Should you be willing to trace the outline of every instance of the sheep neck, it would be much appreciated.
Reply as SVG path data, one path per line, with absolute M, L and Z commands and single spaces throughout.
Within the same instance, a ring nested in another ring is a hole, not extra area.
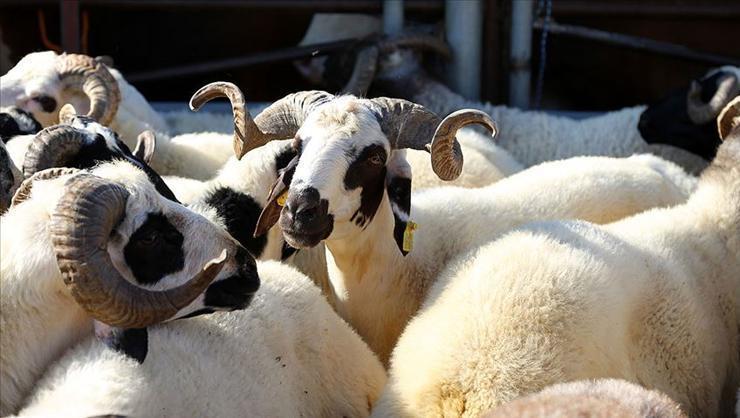
M 16 238 L 13 248 L 3 247 L 3 255 L 0 300 L 0 327 L 2 334 L 0 341 L 0 414 L 4 416 L 14 412 L 29 393 L 42 373 L 71 346 L 92 332 L 92 321 L 72 299 L 64 287 L 50 244 L 47 226 L 31 225 L 34 219 L 47 219 L 33 216 L 29 200 L 21 210 L 9 213 L 2 220 L 2 229 Z M 12 232 L 29 231 L 42 229 L 39 234 L 29 237 L 34 243 L 23 242 L 22 234 Z M 13 260 L 23 260 L 23 266 L 12 265 Z M 17 277 L 19 269 L 24 277 Z
M 357 234 L 343 239 L 332 239 L 325 241 L 328 250 L 327 263 L 330 280 L 336 300 L 336 308 L 340 315 L 352 325 L 379 357 L 386 366 L 392 349 L 406 324 L 418 308 L 421 298 L 414 293 L 416 287 L 408 285 L 417 274 L 408 258 L 403 257 L 393 237 L 394 219 L 386 194 L 374 218 L 366 228 Z

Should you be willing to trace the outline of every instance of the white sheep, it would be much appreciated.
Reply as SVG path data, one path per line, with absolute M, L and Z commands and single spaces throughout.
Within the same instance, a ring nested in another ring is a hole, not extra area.
M 706 166 L 706 159 L 711 159 L 719 142 L 714 125 L 714 120 L 722 107 L 740 92 L 740 68 L 727 66 L 712 70 L 689 87 L 668 96 L 661 101 L 649 106 L 642 105 L 630 107 L 581 120 L 576 120 L 539 111 L 526 111 L 510 107 L 470 101 L 453 92 L 446 86 L 428 76 L 408 51 L 401 51 L 387 57 L 377 80 L 385 92 L 418 103 L 441 115 L 446 115 L 460 108 L 477 108 L 489 114 L 500 126 L 499 146 L 510 152 L 514 158 L 526 167 L 545 161 L 585 155 L 627 156 L 637 153 L 651 152 L 678 163 L 692 172 L 698 172 Z M 714 91 L 713 99 L 707 105 L 699 100 L 702 90 Z
M 231 155 L 230 136 L 216 132 L 189 133 L 172 137 L 169 127 L 162 116 L 153 109 L 139 91 L 125 80 L 120 72 L 86 56 L 71 54 L 57 55 L 53 50 L 28 54 L 0 79 L 0 106 L 17 106 L 31 113 L 45 128 L 61 121 L 59 114 L 63 105 L 69 103 L 80 113 L 89 113 L 90 103 L 88 98 L 81 94 L 82 87 L 77 84 L 66 83 L 59 77 L 61 64 L 74 58 L 79 68 L 95 67 L 94 73 L 105 81 L 108 95 L 105 99 L 106 109 L 100 122 L 119 134 L 126 144 L 133 148 L 139 135 L 146 130 L 159 132 L 159 152 L 152 165 L 161 175 L 179 175 L 204 180 L 212 177 Z M 212 121 L 224 120 L 220 115 L 190 115 L 202 123 L 201 130 L 212 130 L 208 125 L 218 125 Z M 198 125 L 190 121 L 187 126 L 194 129 Z M 181 121 L 176 128 L 183 129 Z
M 623 379 L 661 390 L 680 404 L 688 416 L 717 416 L 720 411 L 731 411 L 740 378 L 739 338 L 740 296 L 740 97 L 734 100 L 735 128 L 719 149 L 716 157 L 699 181 L 698 187 L 686 203 L 669 208 L 654 209 L 605 226 L 579 221 L 533 222 L 461 257 L 440 275 L 418 315 L 408 324 L 393 353 L 389 382 L 375 412 L 376 416 L 432 416 L 444 413 L 449 416 L 474 416 L 500 404 L 555 383 L 578 379 L 609 377 Z
M 391 167 L 398 164 L 398 150 L 405 148 L 423 149 L 432 136 L 432 163 L 434 171 L 442 177 L 451 178 L 462 170 L 456 154 L 454 133 L 463 124 L 481 116 L 480 112 L 462 112 L 452 115 L 443 121 L 421 107 L 396 99 L 360 99 L 350 96 L 334 97 L 322 92 L 305 92 L 287 96 L 264 111 L 252 122 L 260 133 L 245 143 L 244 149 L 252 148 L 274 133 L 294 134 L 298 157 L 281 174 L 272 191 L 257 227 L 258 232 L 266 232 L 277 221 L 288 244 L 295 248 L 309 248 L 324 242 L 327 248 L 328 271 L 339 314 L 353 325 L 385 363 L 404 326 L 420 305 L 438 273 L 457 254 L 487 241 L 529 220 L 574 217 L 600 222 L 609 222 L 649 208 L 682 202 L 694 187 L 695 180 L 678 167 L 655 157 L 637 156 L 626 159 L 582 158 L 548 163 L 516 174 L 487 187 L 473 190 L 453 187 L 430 189 L 410 197 L 411 176 Z M 415 240 L 413 236 L 414 223 L 419 224 Z
M 385 372 L 379 361 L 351 328 L 335 314 L 316 288 L 306 277 L 290 267 L 274 262 L 258 262 L 259 275 L 263 279 L 261 288 L 248 308 L 239 312 L 218 313 L 196 319 L 169 323 L 149 328 L 149 355 L 141 365 L 93 340 L 83 343 L 60 360 L 39 383 L 19 416 L 38 416 L 77 417 L 111 413 L 139 417 L 177 417 L 190 416 L 231 417 L 235 416 L 272 417 L 367 416 L 386 380 Z
M 194 314 L 246 307 L 259 283 L 253 260 L 225 231 L 201 216 L 161 196 L 145 173 L 125 161 L 99 165 L 90 173 L 68 168 L 58 168 L 38 172 L 23 183 L 14 198 L 14 204 L 0 219 L 0 334 L 0 414 L 5 415 L 15 412 L 46 368 L 73 345 L 92 333 L 94 319 L 117 327 L 140 328 L 157 322 Z M 225 250 L 217 264 L 208 263 Z M 133 356 L 139 358 L 146 355 L 138 350 Z
M 589 381 L 578 381 L 550 386 L 537 393 L 510 402 L 484 415 L 484 418 L 506 418 L 521 417 L 536 418 L 578 416 L 587 417 L 642 418 L 646 417 L 661 418 L 686 418 L 679 405 L 662 393 L 654 390 L 648 390 L 638 385 L 623 380 L 611 379 L 601 379 Z

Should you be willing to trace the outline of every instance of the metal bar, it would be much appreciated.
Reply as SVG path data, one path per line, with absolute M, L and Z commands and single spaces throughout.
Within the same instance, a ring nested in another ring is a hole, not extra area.
M 531 73 L 530 67 L 531 61 L 532 29 L 532 25 L 534 10 L 534 0 L 519 0 L 512 3 L 512 12 L 510 44 L 510 72 L 509 95 L 509 105 L 525 109 L 529 108 Z
M 396 35 L 402 32 L 404 25 L 404 0 L 383 0 L 383 30 L 386 35 Z
M 697 51 L 682 45 L 635 36 L 609 32 L 590 28 L 573 25 L 559 24 L 551 20 L 548 24 L 548 33 L 592 40 L 612 45 L 625 47 L 633 49 L 647 51 L 669 56 L 716 65 L 729 65 L 740 66 L 740 59 L 705 52 Z M 544 22 L 538 19 L 533 26 L 536 30 L 541 30 Z
M 553 13 L 559 16 L 592 15 L 621 16 L 643 16 L 666 17 L 671 16 L 683 18 L 691 18 L 704 17 L 725 19 L 740 16 L 740 2 L 699 2 L 683 3 L 659 1 L 644 1 L 640 2 L 615 0 L 598 2 L 591 0 L 560 0 L 553 3 Z
M 79 0 L 59 0 L 60 12 L 61 43 L 62 48 L 65 52 L 76 53 L 80 52 L 80 27 L 79 4 Z
M 177 66 L 132 74 L 126 77 L 130 82 L 152 81 L 166 78 L 192 75 L 266 63 L 292 60 L 309 56 L 320 56 L 364 42 L 373 42 L 371 38 L 363 41 L 352 39 L 319 44 L 288 48 L 239 57 Z
M 482 5 L 480 0 L 459 1 L 455 0 L 445 0 L 445 22 L 446 38 L 452 52 L 452 59 L 450 63 L 449 80 L 452 89 L 471 100 L 480 100 L 481 62 L 482 28 Z

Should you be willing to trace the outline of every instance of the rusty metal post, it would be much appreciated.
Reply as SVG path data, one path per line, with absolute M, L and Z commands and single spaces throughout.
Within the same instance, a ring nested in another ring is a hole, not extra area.
M 76 53 L 80 53 L 80 25 L 79 0 L 60 0 L 60 17 L 61 39 L 61 44 L 62 48 L 65 52 Z

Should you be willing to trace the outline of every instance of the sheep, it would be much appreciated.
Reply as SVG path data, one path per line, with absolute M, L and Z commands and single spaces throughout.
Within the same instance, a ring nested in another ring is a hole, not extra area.
M 582 120 L 577 120 L 536 111 L 524 111 L 519 109 L 468 101 L 428 76 L 408 51 L 399 51 L 383 61 L 376 83 L 384 92 L 416 102 L 441 115 L 446 115 L 459 108 L 475 108 L 483 110 L 501 125 L 500 146 L 511 153 L 514 158 L 526 167 L 545 161 L 583 155 L 627 156 L 636 153 L 651 152 L 678 163 L 692 172 L 700 172 L 712 157 L 719 143 L 713 123 L 721 108 L 740 92 L 740 68 L 729 66 L 713 69 L 686 88 L 670 94 L 660 101 L 648 106 L 642 105 L 630 107 Z M 700 98 L 711 92 L 707 103 Z
M 63 104 L 67 103 L 83 113 L 90 107 L 89 100 L 78 93 L 85 90 L 90 98 L 95 94 L 93 87 L 104 86 L 104 94 L 94 95 L 97 104 L 87 115 L 117 132 L 129 147 L 133 147 L 139 135 L 148 129 L 159 133 L 161 151 L 152 163 L 153 168 L 163 175 L 178 175 L 204 180 L 210 178 L 224 164 L 231 154 L 229 146 L 230 136 L 215 132 L 189 133 L 172 137 L 164 118 L 152 108 L 143 96 L 125 80 L 119 71 L 106 65 L 100 60 L 77 54 L 67 54 L 57 55 L 53 50 L 28 54 L 0 79 L 0 106 L 15 105 L 31 113 L 45 128 L 64 120 L 60 112 Z M 212 115 L 196 117 L 205 121 L 203 125 L 224 118 Z M 79 72 L 84 72 L 85 78 L 79 78 Z M 186 125 L 193 128 L 197 125 L 191 122 Z M 176 128 L 183 129 L 181 121 Z
M 483 416 L 487 418 L 520 417 L 536 418 L 577 416 L 582 417 L 603 417 L 636 418 L 648 417 L 661 418 L 685 418 L 678 405 L 664 394 L 657 391 L 651 391 L 623 380 L 611 379 L 600 379 L 591 381 L 580 381 L 554 385 L 546 388 L 538 393 L 512 401 Z
M 10 204 L 11 198 L 15 191 L 19 186 L 22 179 L 22 175 L 11 159 L 7 151 L 4 143 L 0 140 L 0 215 L 6 211 Z
M 35 134 L 39 132 L 42 128 L 38 121 L 34 118 L 32 114 L 14 106 L 0 108 L 0 141 L 6 143 L 17 136 Z
M 460 126 L 475 120 L 494 128 L 491 119 L 479 111 L 460 111 L 442 121 L 424 108 L 399 99 L 359 99 L 352 96 L 334 97 L 322 91 L 294 93 L 274 103 L 253 120 L 241 111 L 237 131 L 245 141 L 237 146 L 243 153 L 275 139 L 293 135 L 296 156 L 280 174 L 257 224 L 255 235 L 261 235 L 278 223 L 289 246 L 304 249 L 325 243 L 331 289 L 337 301 L 337 310 L 359 333 L 385 364 L 407 320 L 414 314 L 439 271 L 452 257 L 528 220 L 576 217 L 606 223 L 652 207 L 676 204 L 686 198 L 697 181 L 674 165 L 652 156 L 637 156 L 626 159 L 584 158 L 553 162 L 521 172 L 482 189 L 436 188 L 414 195 L 412 206 L 410 171 L 388 166 L 400 164 L 397 152 L 403 148 L 423 149 L 436 131 L 431 147 L 433 171 L 442 179 L 454 179 L 463 169 L 454 134 Z M 413 240 L 414 224 L 420 225 Z
M 740 92 L 740 69 L 728 65 L 710 71 L 701 79 L 692 83 L 691 87 L 670 94 L 659 102 L 648 106 L 636 106 L 580 121 L 539 112 L 527 112 L 508 107 L 468 101 L 442 84 L 430 78 L 422 68 L 417 55 L 402 47 L 424 48 L 448 56 L 449 50 L 440 46 L 440 40 L 434 36 L 415 36 L 410 32 L 412 40 L 405 45 L 391 41 L 388 49 L 366 44 L 364 51 L 376 48 L 375 59 L 367 59 L 363 51 L 355 46 L 330 58 L 311 58 L 311 65 L 302 66 L 312 70 L 307 78 L 315 84 L 344 79 L 347 75 L 334 73 L 325 62 L 333 60 L 342 62 L 344 56 L 356 56 L 354 75 L 361 72 L 363 83 L 358 83 L 348 92 L 364 95 L 372 83 L 376 91 L 418 103 L 443 116 L 462 108 L 474 108 L 483 110 L 500 123 L 502 130 L 501 146 L 526 167 L 545 161 L 583 155 L 627 156 L 636 153 L 651 152 L 673 161 L 694 172 L 699 172 L 713 156 L 719 141 L 713 126 L 714 120 L 724 104 Z M 342 14 L 314 19 L 307 32 L 312 42 L 327 42 L 349 37 L 366 37 L 380 26 L 366 15 Z M 342 24 L 344 31 L 325 30 L 318 23 L 325 23 L 332 27 Z M 703 98 L 709 91 L 714 92 L 705 103 Z M 387 43 L 382 37 L 379 44 Z
M 99 165 L 90 172 L 67 168 L 59 168 L 41 171 L 25 181 L 16 194 L 13 205 L 0 219 L 0 334 L 0 412 L 3 416 L 15 412 L 46 368 L 72 346 L 96 330 L 107 343 L 138 361 L 146 359 L 146 330 L 141 329 L 158 322 L 222 310 L 243 309 L 260 284 L 254 261 L 242 247 L 222 229 L 201 216 L 161 196 L 143 171 L 123 160 Z
M 256 417 L 296 416 L 368 416 L 385 382 L 385 371 L 379 361 L 351 328 L 334 313 L 315 286 L 304 276 L 291 267 L 272 261 L 257 263 L 262 286 L 247 310 L 217 314 L 191 320 L 163 324 L 149 329 L 149 355 L 142 364 L 138 364 L 92 340 L 83 343 L 60 360 L 38 384 L 35 392 L 18 415 L 72 417 L 111 413 L 140 417 L 174 417 L 191 416 L 230 417 L 244 415 Z
M 740 238 L 740 96 L 719 116 L 725 126 L 733 126 L 688 201 L 670 208 L 658 208 L 603 226 L 581 221 L 550 221 L 529 224 L 477 249 L 453 262 L 439 277 L 418 315 L 409 323 L 394 350 L 388 384 L 374 412 L 375 416 L 452 416 L 475 416 L 493 407 L 553 384 L 570 380 L 609 377 L 638 382 L 649 389 L 659 389 L 679 403 L 688 416 L 729 416 L 740 379 Z

